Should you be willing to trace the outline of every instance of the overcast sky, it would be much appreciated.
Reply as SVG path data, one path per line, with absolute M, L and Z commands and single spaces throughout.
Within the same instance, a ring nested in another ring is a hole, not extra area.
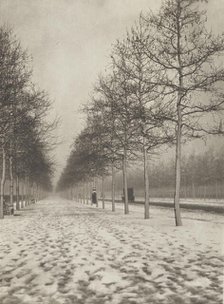
M 52 116 L 58 114 L 61 118 L 61 125 L 56 131 L 62 143 L 55 151 L 55 157 L 58 165 L 57 174 L 61 171 L 65 164 L 73 138 L 80 130 L 82 126 L 79 111 L 80 105 L 88 100 L 88 96 L 99 73 L 104 70 L 109 61 L 111 46 L 117 38 L 122 37 L 127 29 L 134 23 L 141 11 L 145 11 L 149 9 L 158 10 L 161 0 L 0 0 L 0 24 L 6 23 L 13 28 L 22 44 L 33 57 L 34 79 L 38 86 L 48 92 L 53 102 Z M 209 23 L 216 32 L 224 29 L 224 0 L 210 0 L 208 7 L 208 16 Z

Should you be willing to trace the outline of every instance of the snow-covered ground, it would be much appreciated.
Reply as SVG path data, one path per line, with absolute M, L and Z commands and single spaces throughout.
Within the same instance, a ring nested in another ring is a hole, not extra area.
M 151 207 L 151 219 L 143 220 L 143 208 L 138 206 L 130 206 L 130 214 L 125 216 L 120 204 L 114 214 L 110 210 L 110 204 L 106 203 L 106 210 L 57 198 L 52 198 L 38 203 L 18 212 L 18 216 L 8 216 L 0 224 L 0 304 L 105 304 L 160 304 L 186 304 L 190 303 L 199 304 L 222 304 L 223 272 L 223 237 L 224 217 L 208 213 L 183 211 L 184 227 L 174 227 L 173 211 L 167 209 Z

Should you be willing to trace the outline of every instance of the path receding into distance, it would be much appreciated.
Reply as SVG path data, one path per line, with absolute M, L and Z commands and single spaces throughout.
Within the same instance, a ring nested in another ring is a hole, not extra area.
M 223 232 L 223 218 L 219 216 L 208 216 L 198 219 L 186 217 L 184 222 L 185 226 L 177 228 L 173 226 L 173 220 L 168 210 L 152 209 L 150 221 L 142 219 L 143 215 L 133 210 L 129 216 L 123 215 L 120 209 L 113 214 L 109 209 L 104 210 L 57 198 L 52 198 L 38 203 L 18 212 L 18 216 L 5 217 L 0 223 L 0 304 L 7 304 L 89 304 L 147 304 L 168 303 L 183 304 L 193 303 L 198 304 L 222 304 L 223 256 L 222 252 Z

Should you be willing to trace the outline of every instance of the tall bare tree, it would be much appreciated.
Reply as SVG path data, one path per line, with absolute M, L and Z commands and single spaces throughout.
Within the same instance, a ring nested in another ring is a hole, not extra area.
M 131 93 L 133 117 L 138 129 L 136 130 L 137 144 L 132 148 L 143 153 L 144 173 L 144 178 L 145 214 L 145 219 L 149 219 L 149 180 L 148 171 L 149 173 L 148 161 L 149 155 L 155 153 L 163 144 L 172 143 L 172 136 L 164 126 L 164 120 L 161 119 L 161 116 L 169 114 L 167 109 L 161 102 L 161 92 L 158 88 L 157 84 L 152 80 L 156 78 L 154 63 L 146 56 L 143 44 L 148 44 L 148 33 L 141 19 L 132 29 L 125 40 L 117 44 L 117 55 L 122 57 L 125 64 L 121 61 L 116 62 L 120 70 L 127 75 L 131 88 Z
M 181 147 L 182 141 L 185 136 L 201 136 L 201 132 L 216 134 L 220 132 L 219 124 L 213 123 L 212 116 L 219 113 L 223 110 L 223 104 L 224 100 L 221 88 L 224 77 L 224 71 L 222 62 L 220 58 L 224 50 L 224 35 L 216 36 L 207 30 L 206 25 L 206 12 L 200 10 L 200 3 L 196 0 L 171 0 L 169 1 L 164 1 L 158 14 L 151 13 L 141 17 L 148 31 L 149 43 L 145 44 L 143 39 L 142 44 L 145 50 L 145 54 L 155 64 L 157 77 L 153 82 L 160 88 L 164 95 L 164 103 L 170 110 L 174 109 L 173 115 L 161 117 L 168 120 L 175 125 L 176 133 L 176 158 L 175 162 L 176 166 L 175 195 L 174 204 L 176 224 L 178 226 L 182 225 L 180 210 L 181 158 Z

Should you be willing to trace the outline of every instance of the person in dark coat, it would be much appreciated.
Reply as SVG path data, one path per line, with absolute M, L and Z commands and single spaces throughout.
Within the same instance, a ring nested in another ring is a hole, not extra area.
M 92 192 L 92 204 L 96 204 L 97 206 L 97 195 L 95 187 Z

